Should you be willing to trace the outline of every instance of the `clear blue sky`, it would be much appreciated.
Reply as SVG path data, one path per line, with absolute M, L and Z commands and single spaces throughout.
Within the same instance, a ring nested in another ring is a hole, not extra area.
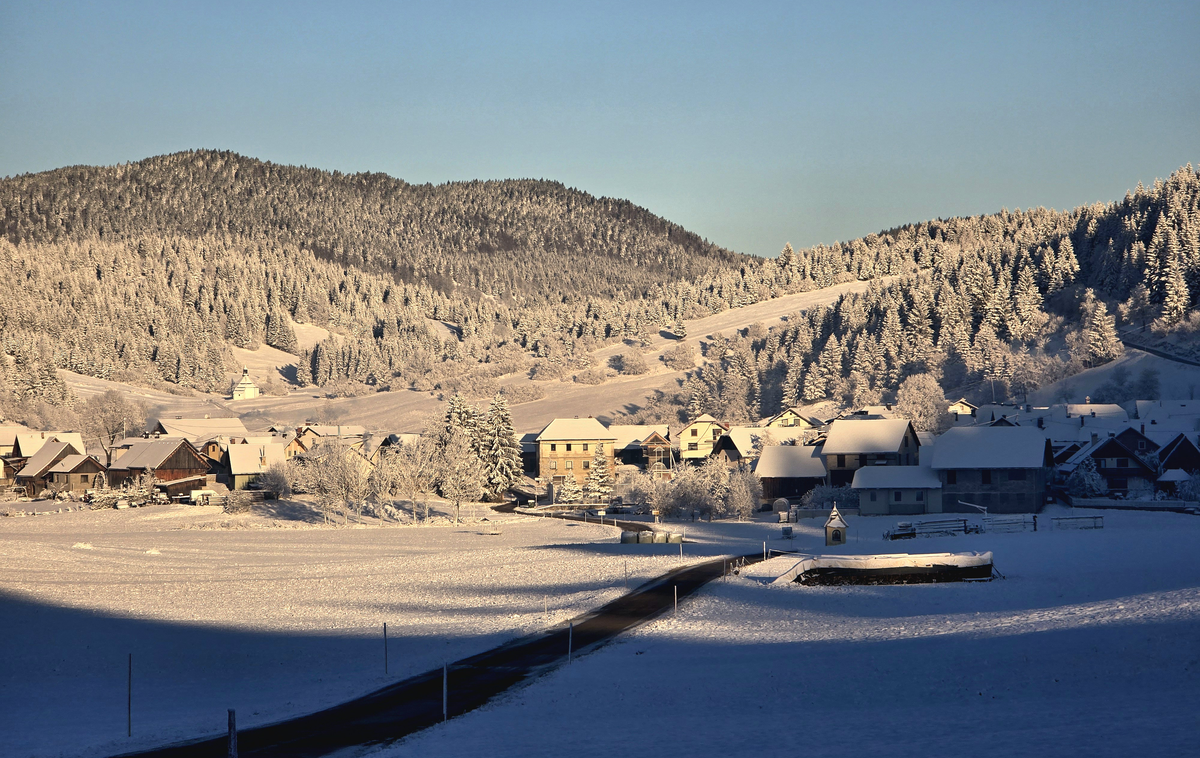
M 1200 155 L 1200 3 L 929 3 L 915 10 L 906 3 L 591 3 L 570 9 L 567 3 L 68 3 L 0 0 L 0 176 L 75 164 L 109 164 L 197 147 L 228 149 L 267 160 L 347 171 L 382 171 L 412 182 L 519 177 L 551 178 L 598 195 L 623 196 L 734 250 L 772 256 L 788 241 L 798 246 L 854 237 L 910 221 L 1041 205 L 1060 208 L 1119 198 L 1139 181 L 1149 183 Z

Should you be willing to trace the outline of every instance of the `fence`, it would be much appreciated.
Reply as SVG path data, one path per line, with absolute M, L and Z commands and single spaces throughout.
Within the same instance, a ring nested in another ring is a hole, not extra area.
M 1081 517 L 1069 517 L 1051 518 L 1053 529 L 1104 529 L 1103 516 L 1083 516 Z
M 913 522 L 899 522 L 895 529 L 884 533 L 884 538 L 889 540 L 906 539 L 918 537 L 949 536 L 956 534 L 965 534 L 978 533 L 982 531 L 980 527 L 969 524 L 966 518 Z
M 1028 516 L 1004 517 L 989 516 L 984 518 L 984 531 L 988 533 L 1018 533 L 1028 531 L 1038 531 L 1037 515 L 1026 515 Z

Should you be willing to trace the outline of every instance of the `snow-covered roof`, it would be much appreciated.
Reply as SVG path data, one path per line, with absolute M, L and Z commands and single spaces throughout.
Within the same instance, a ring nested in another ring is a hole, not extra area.
M 71 443 L 60 441 L 56 439 L 51 439 L 40 446 L 36 453 L 32 455 L 16 476 L 23 478 L 37 478 L 42 476 L 56 463 L 64 457 L 73 453 L 74 449 Z
M 283 464 L 285 460 L 285 445 L 279 443 L 231 445 L 228 451 L 230 471 L 231 475 L 252 475 L 264 473 L 274 464 Z
M 90 460 L 94 461 L 103 468 L 103 465 L 90 456 L 77 454 L 70 454 L 61 459 L 58 463 L 54 464 L 46 473 L 71 473 L 80 465 Z
M 820 446 L 789 445 L 777 445 L 764 448 L 755 468 L 755 473 L 761 478 L 825 478 L 827 471 Z
M 602 424 L 594 418 L 553 419 L 537 436 L 537 441 L 606 440 L 615 440 L 614 435 Z
M 1166 471 L 1158 478 L 1157 482 L 1182 482 L 1191 480 L 1191 475 L 1182 469 L 1171 469 Z
M 1184 400 L 1156 401 L 1138 400 L 1135 404 L 1138 418 L 1142 420 L 1159 419 L 1174 416 L 1187 416 L 1200 417 L 1200 400 Z
M 188 444 L 187 438 L 164 438 L 140 440 L 132 443 L 127 451 L 112 463 L 111 469 L 116 470 L 143 469 L 148 470 L 157 468 L 179 448 L 181 444 Z
M 523 434 L 519 438 L 519 444 L 521 445 L 522 453 L 533 453 L 537 452 L 538 433 L 532 432 Z
M 312 425 L 304 425 L 300 430 L 311 431 L 318 436 L 323 437 L 339 437 L 343 438 L 352 437 L 364 437 L 367 431 L 365 427 L 360 425 L 331 425 L 316 424 Z
M 1073 418 L 1081 416 L 1114 419 L 1122 421 L 1128 421 L 1128 413 L 1120 405 L 1114 404 L 1092 403 L 1068 404 L 1064 406 L 1051 406 L 1052 413 L 1057 413 L 1060 409 L 1064 409 L 1067 416 Z
M 1041 430 L 1027 427 L 987 426 L 953 427 L 937 439 L 929 463 L 933 469 L 1040 468 L 1045 465 L 1047 438 Z
M 665 439 L 669 439 L 669 427 L 665 424 L 659 425 L 612 425 L 608 427 L 608 431 L 615 439 L 615 449 L 619 451 L 627 449 L 635 449 L 640 447 L 645 439 L 656 433 Z
M 834 504 L 829 517 L 825 525 L 826 528 L 841 528 L 843 529 L 847 527 L 847 523 L 846 523 L 835 505 Z
M 899 419 L 848 419 L 836 419 L 830 426 L 824 446 L 824 454 L 894 453 L 900 450 L 901 442 L 910 425 L 909 420 Z
M 164 435 L 175 437 L 183 437 L 194 443 L 206 441 L 219 436 L 234 437 L 243 437 L 248 436 L 249 432 L 238 417 L 232 418 L 197 418 L 159 419 L 158 426 Z
M 881 488 L 904 489 L 908 488 L 921 489 L 940 489 L 942 484 L 937 474 L 929 466 L 869 466 L 856 469 L 851 488 L 858 489 L 874 489 Z
M 1121 441 L 1114 436 L 1102 436 L 1085 444 L 1073 455 L 1066 462 L 1061 468 L 1065 471 L 1073 470 L 1086 457 L 1091 457 L 1103 447 L 1110 444 L 1116 446 L 1121 454 L 1117 457 L 1124 457 L 1129 459 L 1133 467 L 1147 471 L 1151 470 L 1149 466 L 1137 456 L 1137 454 Z
M 0 427 L 0 447 L 9 447 L 15 444 L 17 434 L 21 434 L 28 433 L 28 428 L 21 425 L 4 425 Z
M 767 444 L 763 447 L 770 447 L 801 438 L 808 428 L 796 427 L 775 427 L 769 428 L 745 426 L 732 426 L 722 435 L 732 443 L 742 457 L 752 456 L 755 440 L 766 438 Z
M 82 435 L 77 432 L 47 431 L 36 431 L 25 433 L 18 433 L 13 446 L 19 448 L 21 457 L 31 457 L 39 451 L 46 442 L 55 440 L 71 444 L 75 451 L 80 454 L 86 453 Z

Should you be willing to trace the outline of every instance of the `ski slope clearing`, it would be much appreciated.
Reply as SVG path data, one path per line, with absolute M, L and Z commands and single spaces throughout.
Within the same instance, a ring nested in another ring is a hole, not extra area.
M 670 614 L 486 707 L 386 748 L 358 754 L 385 756 L 607 756 L 640 752 L 669 758 L 731 754 L 841 756 L 1193 755 L 1200 679 L 1200 519 L 1184 514 L 1106 513 L 1103 531 L 1046 531 L 919 540 L 911 551 L 992 550 L 1005 579 L 986 583 L 858 587 L 807 587 L 769 583 L 796 561 L 788 556 L 750 567 L 741 577 L 709 585 Z M 894 552 L 895 546 L 878 538 L 891 519 L 849 517 L 852 543 L 835 549 L 820 546 L 817 525 L 799 524 L 795 549 L 817 553 Z
M 228 708 L 237 708 L 240 725 L 247 727 L 318 710 L 531 632 L 559 625 L 624 593 L 626 567 L 631 586 L 680 566 L 679 545 L 620 546 L 616 527 L 498 514 L 463 525 L 324 527 L 298 509 L 229 518 L 214 507 L 156 506 L 132 510 L 58 513 L 0 520 L 0 636 L 6 648 L 0 663 L 0 756 L 108 755 L 223 731 Z M 128 654 L 133 653 L 133 738 L 126 737 Z M 384 672 L 383 622 L 389 624 L 388 673 Z

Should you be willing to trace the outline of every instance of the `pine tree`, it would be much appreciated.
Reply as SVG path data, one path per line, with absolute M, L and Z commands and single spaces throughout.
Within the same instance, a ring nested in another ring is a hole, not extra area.
M 1167 261 L 1165 279 L 1163 285 L 1164 294 L 1163 309 L 1163 321 L 1168 325 L 1173 326 L 1183 320 L 1188 308 L 1190 297 L 1189 288 L 1181 270 L 1177 259 L 1171 259 Z
M 555 499 L 556 503 L 573 504 L 581 502 L 583 498 L 583 491 L 572 473 L 567 473 L 562 483 L 556 486 Z
M 1042 296 L 1037 287 L 1032 269 L 1028 266 L 1023 266 L 1020 271 L 1012 297 L 1012 312 L 1015 317 L 1009 322 L 1015 327 L 1012 331 L 1012 337 L 1021 340 L 1028 340 L 1037 334 L 1045 323 L 1046 316 L 1042 309 Z
M 506 401 L 502 395 L 498 394 L 493 399 L 489 407 L 480 445 L 486 489 L 490 496 L 499 497 L 521 478 L 522 472 L 519 443 L 514 430 L 510 412 Z
M 583 502 L 588 503 L 607 503 L 612 491 L 612 479 L 607 455 L 598 447 L 591 462 L 589 471 L 582 488 Z

